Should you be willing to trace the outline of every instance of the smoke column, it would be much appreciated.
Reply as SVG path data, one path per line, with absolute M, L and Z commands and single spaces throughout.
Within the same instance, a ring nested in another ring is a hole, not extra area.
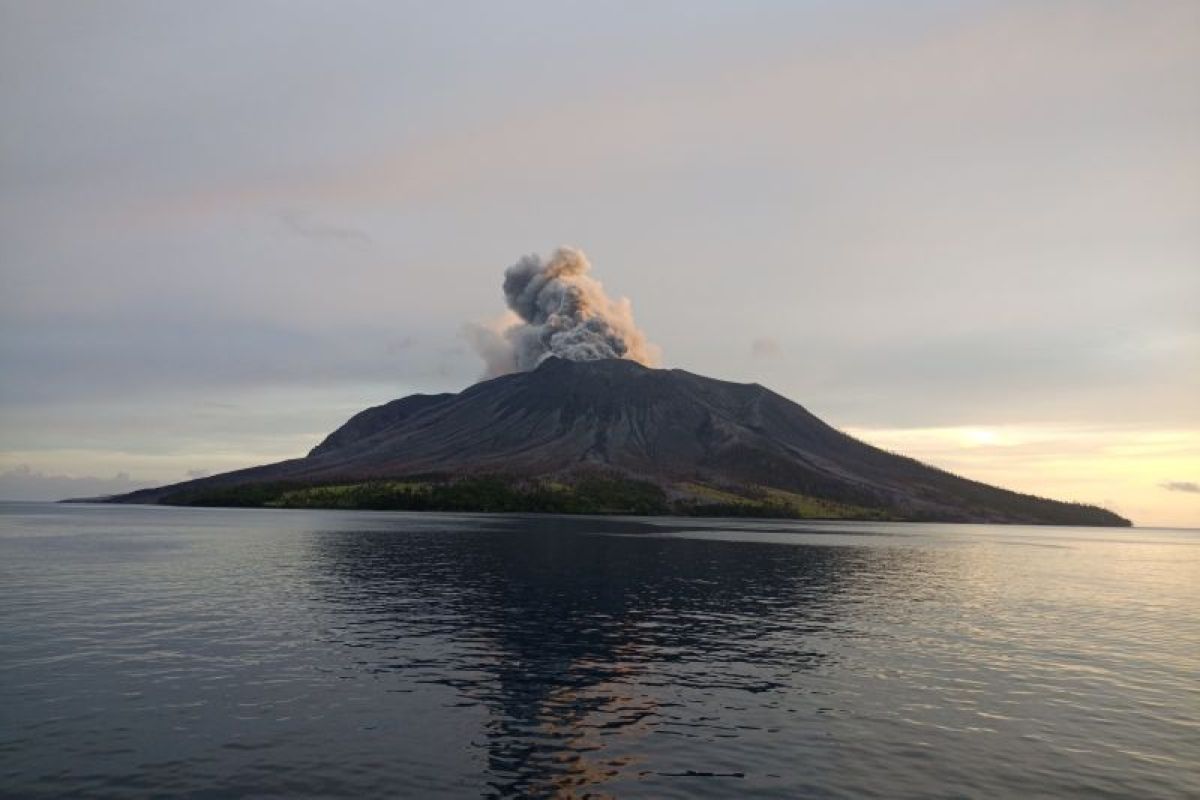
M 533 369 L 550 355 L 578 361 L 611 358 L 626 358 L 646 364 L 655 363 L 656 350 L 634 323 L 631 302 L 626 298 L 612 299 L 605 293 L 602 284 L 589 275 L 590 265 L 585 255 L 577 249 L 561 247 L 545 262 L 539 255 L 527 255 L 505 270 L 503 289 L 508 307 L 514 313 L 497 327 L 467 326 L 466 335 L 487 365 L 486 377 Z

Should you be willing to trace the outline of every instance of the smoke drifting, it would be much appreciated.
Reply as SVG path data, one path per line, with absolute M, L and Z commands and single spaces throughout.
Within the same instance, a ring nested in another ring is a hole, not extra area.
M 649 365 L 656 361 L 657 348 L 650 344 L 634 322 L 631 303 L 627 298 L 612 299 L 605 292 L 601 283 L 588 275 L 591 265 L 580 250 L 561 247 L 545 262 L 539 255 L 527 255 L 505 271 L 503 290 L 511 313 L 495 327 L 469 325 L 466 334 L 473 347 L 487 364 L 486 378 L 533 369 L 550 355 L 578 361 L 612 358 L 625 358 Z

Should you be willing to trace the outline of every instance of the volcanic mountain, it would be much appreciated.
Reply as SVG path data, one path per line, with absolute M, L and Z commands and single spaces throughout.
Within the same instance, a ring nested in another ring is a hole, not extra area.
M 1102 508 L 1020 494 L 973 481 L 863 443 L 831 427 L 795 403 L 759 385 L 725 382 L 674 369 L 653 369 L 623 358 L 576 362 L 550 357 L 535 369 L 478 383 L 457 394 L 413 395 L 359 413 L 329 435 L 305 457 L 111 498 L 113 502 L 243 505 L 664 512 L 1127 526 L 1130 522 Z

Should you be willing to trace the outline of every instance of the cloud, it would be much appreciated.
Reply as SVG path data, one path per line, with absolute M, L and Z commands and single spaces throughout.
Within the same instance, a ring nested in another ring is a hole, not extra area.
M 121 472 L 108 479 L 91 476 L 77 477 L 44 473 L 31 469 L 28 465 L 22 464 L 0 474 L 0 499 L 9 500 L 44 501 L 55 501 L 69 498 L 106 496 L 132 491 L 152 484 L 132 480 L 128 473 Z
M 371 4 L 350 20 L 333 4 L 296 4 L 283 16 L 267 5 L 221 4 L 199 16 L 171 4 L 7 4 L 0 32 L 0 96 L 16 125 L 6 126 L 0 199 L 0 451 L 82 446 L 114 450 L 89 462 L 10 458 L 47 473 L 167 477 L 127 461 L 130 442 L 172 450 L 171 478 L 208 463 L 194 451 L 217 440 L 237 451 L 211 468 L 246 464 L 323 433 L 363 406 L 412 391 L 457 389 L 477 375 L 474 358 L 445 349 L 460 319 L 485 319 L 494 302 L 492 259 L 551 237 L 594 247 L 610 286 L 637 288 L 638 312 L 678 366 L 729 380 L 760 381 L 836 423 L 869 427 L 962 426 L 982 467 L 1021 448 L 993 446 L 976 426 L 1063 421 L 1197 428 L 1200 372 L 1180 368 L 1199 356 L 1196 173 L 1199 3 L 1073 3 L 741 4 L 664 4 L 618 13 L 579 3 L 513 10 L 483 3 L 470 16 L 440 4 Z M 1163 476 L 1200 475 L 1183 457 L 1127 477 L 1162 507 L 1194 505 L 1195 494 L 1158 488 Z M 750 338 L 765 331 L 785 345 L 783 358 L 758 357 Z M 241 413 L 193 413 L 194 400 L 241 404 Z M 502 356 L 504 342 L 486 328 L 476 338 Z M 420 347 L 391 346 L 396 336 L 417 338 Z
M 844 431 L 873 445 L 917 459 L 978 481 L 1037 495 L 1119 508 L 1121 513 L 1139 525 L 1185 527 L 1200 526 L 1200 511 L 1194 501 L 1198 485 L 1192 482 L 1160 482 L 1163 475 L 1194 475 L 1200 464 L 1200 430 L 1061 423 L 1011 425 L 980 425 L 927 428 L 878 429 L 846 427 Z
M 505 271 L 503 289 L 507 304 L 516 319 L 510 326 L 500 329 L 468 324 L 463 333 L 486 364 L 485 378 L 533 368 L 551 356 L 578 361 L 624 357 L 650 366 L 658 362 L 658 348 L 649 342 L 634 321 L 631 302 L 626 298 L 612 299 L 605 291 L 601 283 L 589 275 L 591 265 L 582 251 L 561 246 L 546 260 L 535 254 L 525 256 Z
M 460 332 L 471 348 L 485 363 L 486 369 L 482 378 L 489 379 L 512 372 L 515 366 L 515 359 L 511 342 L 505 338 L 505 331 L 520 324 L 520 318 L 510 311 L 498 319 L 486 324 L 470 322 L 461 326 Z
M 756 357 L 771 358 L 778 357 L 781 353 L 781 348 L 779 342 L 772 338 L 761 337 L 753 339 L 750 346 L 752 355 Z
M 400 326 L 384 319 L 380 324 L 314 324 L 299 320 L 287 325 L 240 318 L 213 310 L 177 308 L 173 317 L 150 309 L 134 309 L 120 316 L 47 315 L 21 324 L 0 319 L 0 369 L 6 378 L 0 382 L 0 415 L 13 404 L 66 404 L 84 397 L 94 401 L 100 398 L 191 393 L 212 408 L 228 409 L 236 399 L 233 389 L 250 386 L 304 386 L 418 379 L 446 360 L 439 352 L 412 346 L 416 341 L 435 341 L 439 331 L 431 325 L 410 335 L 396 330 Z M 467 377 L 473 364 L 461 357 L 462 378 Z M 452 329 L 443 336 L 449 342 Z
M 368 245 L 372 243 L 372 239 L 366 232 L 356 228 L 328 223 L 314 218 L 309 213 L 291 209 L 281 213 L 280 218 L 287 229 L 295 234 L 308 239 L 328 240 L 360 245 Z
M 1200 494 L 1200 483 L 1189 481 L 1164 481 L 1158 485 L 1168 491 Z
M 390 355 L 395 355 L 403 353 L 410 350 L 415 347 L 418 343 L 417 339 L 411 336 L 404 336 L 397 338 L 393 338 L 388 341 L 386 345 L 386 352 Z

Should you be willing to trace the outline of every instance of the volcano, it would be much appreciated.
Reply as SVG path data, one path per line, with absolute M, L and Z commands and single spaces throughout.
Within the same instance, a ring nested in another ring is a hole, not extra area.
M 574 361 L 550 357 L 535 369 L 480 382 L 457 394 L 413 395 L 358 413 L 304 457 L 110 498 L 111 502 L 187 504 L 711 514 L 1114 526 L 1131 524 L 1105 509 L 1022 494 L 980 483 L 871 446 L 833 428 L 797 404 L 761 386 L 716 380 L 676 369 L 654 369 L 626 359 Z

